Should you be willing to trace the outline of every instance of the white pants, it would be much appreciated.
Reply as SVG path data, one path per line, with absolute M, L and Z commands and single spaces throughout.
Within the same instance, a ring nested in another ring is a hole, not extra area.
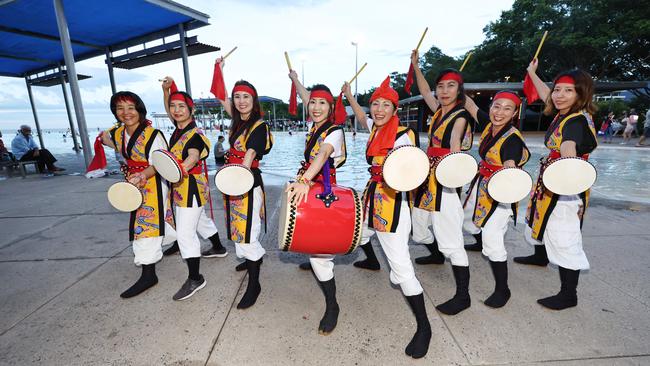
M 207 239 L 211 237 L 218 232 L 218 230 L 212 219 L 206 214 L 205 210 L 202 210 L 200 215 L 198 224 L 197 231 L 203 239 Z
M 201 255 L 201 244 L 197 234 L 202 215 L 205 215 L 203 206 L 199 206 L 194 197 L 193 207 L 181 207 L 175 206 L 175 212 L 177 239 L 182 259 L 200 257 Z
M 165 221 L 165 235 L 163 236 L 147 238 L 137 239 L 132 242 L 132 247 L 134 254 L 134 263 L 136 266 L 152 264 L 156 263 L 162 259 L 162 246 L 173 242 L 177 237 L 176 230 Z M 168 188 L 166 184 L 162 184 L 162 197 L 167 197 Z M 169 206 L 170 202 L 165 199 L 164 211 L 160 214 L 165 215 Z
M 414 227 L 413 232 L 414 241 L 416 238 L 426 238 L 426 234 L 429 222 L 433 225 L 433 235 L 437 240 L 439 249 L 445 257 L 450 259 L 453 266 L 469 266 L 468 257 L 464 247 L 464 243 L 462 231 L 464 215 L 460 199 L 455 189 L 443 187 L 441 194 L 441 211 L 437 212 L 427 212 L 428 220 L 422 218 L 423 216 L 418 217 L 418 221 L 413 222 Z
M 261 218 L 260 216 L 263 203 L 263 199 L 262 188 L 259 186 L 253 190 L 253 202 L 251 232 L 250 239 L 250 243 L 235 243 L 237 258 L 244 258 L 252 261 L 256 261 L 263 257 L 266 252 L 259 242 L 259 238 L 261 231 Z
M 538 245 L 544 245 L 541 241 L 534 239 L 533 236 L 532 229 L 528 226 L 527 222 L 524 229 L 524 238 L 527 243 L 533 246 Z
M 583 249 L 582 242 L 582 238 L 578 213 L 582 205 L 582 201 L 576 196 L 561 196 L 548 220 L 543 239 L 550 262 L 559 266 L 573 270 L 585 270 L 590 268 L 589 263 Z
M 477 227 L 472 220 L 478 187 L 478 183 L 470 193 L 470 197 L 464 210 L 465 214 L 463 225 L 463 229 L 470 234 L 476 234 L 481 233 L 483 247 L 482 254 L 486 256 L 493 262 L 503 262 L 507 260 L 507 253 L 504 243 L 504 237 L 507 231 L 509 222 L 512 215 L 512 207 L 508 204 L 498 204 L 494 211 L 482 228 Z
M 413 265 L 411 261 L 408 245 L 409 235 L 411 228 L 411 218 L 407 201 L 402 201 L 400 211 L 399 221 L 395 233 L 385 232 L 380 232 L 368 227 L 366 219 L 363 224 L 362 245 L 368 244 L 372 235 L 376 234 L 382 248 L 387 257 L 390 268 L 390 282 L 400 286 L 402 291 L 405 296 L 412 296 L 421 294 L 423 290 L 419 281 L 416 277 Z M 368 217 L 367 213 L 364 217 Z
M 414 207 L 411 212 L 412 228 L 412 238 L 416 243 L 425 244 L 432 244 L 435 239 L 433 232 L 429 228 L 430 225 L 432 225 L 432 221 L 431 212 L 418 208 Z
M 334 265 L 333 260 L 335 257 L 335 255 L 325 254 L 319 254 L 317 255 L 311 255 L 309 259 L 313 269 L 314 273 L 319 281 L 323 282 L 331 280 L 335 276 L 333 271 Z

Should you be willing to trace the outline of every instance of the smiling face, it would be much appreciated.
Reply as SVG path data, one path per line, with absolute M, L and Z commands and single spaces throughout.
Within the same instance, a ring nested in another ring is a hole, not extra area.
M 442 106 L 454 105 L 457 101 L 459 93 L 459 83 L 454 80 L 444 80 L 439 82 L 436 86 L 436 96 Z
M 315 97 L 310 99 L 308 105 L 308 112 L 311 119 L 315 124 L 318 124 L 326 121 L 330 115 L 331 107 L 330 103 L 324 98 Z
M 136 106 L 134 102 L 127 100 L 121 100 L 116 103 L 116 113 L 117 119 L 127 127 L 132 127 L 137 126 L 140 120 L 140 116 L 138 111 L 136 110 Z
M 514 117 L 517 112 L 517 107 L 513 101 L 509 99 L 504 98 L 500 98 L 493 101 L 489 111 L 490 120 L 494 127 L 501 127 L 510 122 Z
M 574 84 L 566 83 L 557 83 L 554 87 L 551 96 L 552 101 L 554 106 L 561 114 L 565 114 L 571 109 L 578 99 L 578 95 Z
M 178 123 L 185 123 L 191 119 L 191 113 L 190 109 L 187 104 L 183 101 L 176 100 L 172 100 L 169 105 L 170 111 L 174 120 Z
M 387 99 L 379 97 L 371 102 L 370 109 L 370 113 L 374 123 L 377 127 L 381 127 L 390 121 L 391 117 L 395 115 L 397 111 L 395 107 L 392 102 Z
M 240 114 L 242 119 L 247 120 L 251 113 L 253 109 L 253 103 L 254 99 L 252 95 L 246 92 L 242 91 L 236 91 L 233 96 L 233 103 L 235 107 Z

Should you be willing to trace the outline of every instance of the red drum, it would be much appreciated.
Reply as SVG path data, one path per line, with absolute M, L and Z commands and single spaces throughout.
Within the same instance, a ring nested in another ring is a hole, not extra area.
M 360 243 L 363 218 L 361 198 L 355 190 L 350 188 L 332 185 L 330 195 L 323 196 L 324 185 L 317 181 L 310 189 L 307 202 L 301 201 L 297 207 L 288 201 L 288 194 L 283 190 L 281 201 L 281 210 L 279 216 L 278 241 L 280 250 L 308 254 L 350 254 Z

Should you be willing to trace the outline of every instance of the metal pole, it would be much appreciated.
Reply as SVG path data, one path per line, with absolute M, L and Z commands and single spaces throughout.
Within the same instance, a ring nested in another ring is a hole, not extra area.
M 358 72 L 358 43 L 356 42 L 352 42 L 352 43 L 355 47 L 355 76 Z M 358 98 L 358 78 L 359 77 L 355 78 L 355 94 L 354 92 L 355 99 Z M 354 121 L 354 130 L 356 133 L 357 129 L 357 119 L 355 116 Z
M 67 22 L 64 11 L 62 0 L 53 0 L 59 33 L 67 71 L 75 111 L 76 119 L 78 123 L 85 163 L 88 168 L 92 158 L 92 152 L 87 130 L 86 123 L 79 87 L 75 64 Z
M 273 111 L 273 125 L 275 128 L 276 118 L 276 113 L 275 102 L 272 103 Z
M 67 92 L 65 85 L 66 84 L 65 79 L 61 65 L 60 64 L 59 68 L 59 74 L 66 110 L 72 136 L 73 143 L 74 147 L 74 151 L 77 152 L 82 151 L 77 141 L 76 132 L 72 118 Z
M 185 30 L 183 24 L 179 24 L 179 34 L 181 43 L 181 47 L 182 59 L 186 91 L 190 95 L 192 94 L 191 90 L 189 70 L 188 59 L 188 55 L 186 45 L 186 35 Z
M 306 105 L 305 101 L 303 99 L 302 103 L 302 107 L 303 123 L 306 123 L 305 109 Z M 302 77 L 302 82 L 303 86 L 305 85 L 304 76 L 304 60 L 302 60 L 302 71 L 301 69 Z
M 523 97 L 522 100 L 519 119 L 519 123 L 518 130 L 523 131 L 524 126 L 525 128 L 526 110 L 528 105 L 527 104 L 527 98 Z
M 112 94 L 116 94 L 116 87 L 113 68 L 112 61 L 112 55 L 110 50 L 107 46 L 106 51 L 106 60 L 109 76 L 110 83 L 112 92 Z
M 45 148 L 38 118 L 36 110 L 33 96 L 32 92 L 31 85 L 27 77 L 25 77 L 26 87 L 27 85 L 28 94 L 32 110 L 37 131 L 40 144 L 40 148 Z

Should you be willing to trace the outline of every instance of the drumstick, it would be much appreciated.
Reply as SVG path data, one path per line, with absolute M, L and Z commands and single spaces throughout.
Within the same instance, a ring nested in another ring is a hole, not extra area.
M 288 53 L 285 50 L 284 54 L 287 65 L 290 71 L 291 69 L 292 71 L 292 68 Z
M 362 65 L 362 66 L 354 76 L 349 82 L 348 84 L 351 84 L 359 75 L 364 69 L 367 65 L 367 62 Z
M 468 62 L 471 57 L 473 53 L 473 52 L 470 51 L 467 55 L 462 65 L 459 70 L 461 73 Z
M 236 46 L 224 56 L 222 57 L 222 61 L 224 60 L 235 51 L 238 47 Z
M 415 49 L 416 51 L 419 50 L 419 49 L 428 30 L 428 27 L 426 27 L 417 45 Z
M 537 58 L 541 50 L 543 43 L 544 43 L 548 33 L 548 31 L 545 31 L 541 40 L 539 44 L 535 54 L 533 58 L 533 60 Z

